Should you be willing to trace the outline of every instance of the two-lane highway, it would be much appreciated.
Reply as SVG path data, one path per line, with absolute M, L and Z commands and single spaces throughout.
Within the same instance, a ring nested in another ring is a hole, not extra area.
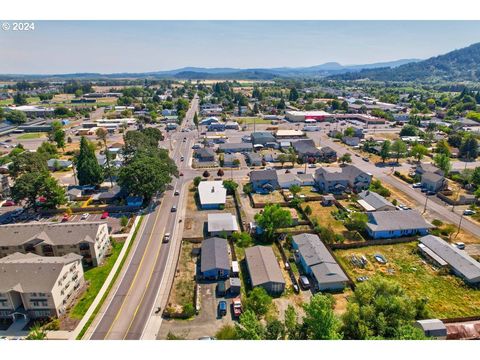
M 155 302 L 156 296 L 164 275 L 169 253 L 179 239 L 173 238 L 167 243 L 161 243 L 165 233 L 172 233 L 179 220 L 177 213 L 171 211 L 173 206 L 178 206 L 180 196 L 175 196 L 172 189 L 163 194 L 160 205 L 153 207 L 153 212 L 147 215 L 139 232 L 132 252 L 126 262 L 116 285 L 87 333 L 85 338 L 96 339 L 140 339 Z M 172 143 L 171 155 L 181 171 L 190 157 L 191 148 L 194 141 L 194 132 L 174 134 L 170 142 Z M 195 112 L 198 108 L 198 97 L 192 101 L 183 126 L 191 124 Z M 174 189 L 181 189 L 186 181 L 190 180 L 182 176 L 173 180 L 171 184 Z M 185 161 L 180 160 L 183 155 Z

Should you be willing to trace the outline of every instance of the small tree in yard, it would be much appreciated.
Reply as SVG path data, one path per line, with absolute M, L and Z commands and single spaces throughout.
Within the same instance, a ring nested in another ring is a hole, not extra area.
M 210 177 L 210 173 L 206 170 L 205 170 L 202 175 L 204 175 L 202 176 L 206 178 Z
M 246 232 L 236 232 L 232 234 L 232 238 L 236 245 L 242 248 L 245 248 L 250 246 L 253 244 L 253 240 L 250 234 Z
M 333 312 L 333 308 L 335 301 L 331 295 L 316 294 L 311 298 L 310 302 L 303 305 L 303 307 L 305 314 L 303 321 L 307 338 L 313 340 L 322 340 L 341 339 L 341 334 L 339 333 L 340 321 Z
M 295 184 L 290 186 L 289 190 L 292 194 L 294 197 L 299 193 L 301 192 L 301 187 L 298 185 Z
M 224 180 L 223 183 L 223 185 L 226 189 L 228 194 L 233 195 L 235 191 L 238 187 L 238 185 L 235 181 L 231 180 Z
M 129 220 L 127 216 L 122 216 L 120 219 L 120 224 L 122 227 L 126 227 L 128 224 Z
M 363 213 L 358 212 L 354 212 L 352 213 L 351 213 L 349 218 L 346 222 L 346 226 L 350 229 L 352 230 L 361 232 L 365 230 L 368 219 L 367 215 Z
M 280 205 L 276 204 L 268 204 L 264 209 L 262 213 L 255 214 L 255 220 L 260 227 L 264 230 L 267 240 L 272 241 L 274 240 L 275 233 L 276 229 L 283 228 L 290 226 L 293 221 L 289 210 L 283 209 Z
M 244 185 L 242 189 L 245 194 L 247 194 L 247 195 L 252 193 L 253 191 L 253 187 L 251 183 L 248 183 Z
M 195 187 L 199 187 L 198 186 L 202 180 L 202 177 L 198 176 L 194 178 L 193 181 Z
M 351 163 L 352 162 L 352 158 L 350 153 L 346 153 L 342 155 L 339 159 L 339 161 L 343 164 L 347 163 Z
M 250 293 L 246 300 L 246 308 L 254 312 L 258 317 L 262 316 L 266 314 L 270 308 L 272 304 L 272 298 L 267 294 L 266 290 L 262 287 L 258 286 L 253 289 Z
M 306 205 L 304 211 L 306 215 L 310 216 L 312 214 L 312 210 L 310 206 L 311 205 Z

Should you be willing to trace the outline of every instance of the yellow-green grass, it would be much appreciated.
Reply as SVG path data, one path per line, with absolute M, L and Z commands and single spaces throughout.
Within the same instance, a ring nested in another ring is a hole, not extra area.
M 273 192 L 266 194 L 252 194 L 255 203 L 264 203 L 266 204 L 271 203 L 273 204 L 278 203 L 285 202 L 285 200 L 282 194 L 278 191 L 273 191 Z
M 348 231 L 342 222 L 334 218 L 331 212 L 338 209 L 334 206 L 324 206 L 319 202 L 315 201 L 315 202 L 302 203 L 302 207 L 304 210 L 307 205 L 312 209 L 312 213 L 309 217 L 313 220 L 316 219 L 319 225 L 323 227 L 331 227 L 335 232 L 339 233 L 343 233 Z
M 261 119 L 263 118 L 247 117 L 242 117 L 240 118 L 235 118 L 234 120 L 238 122 L 241 125 L 253 125 L 254 123 L 257 124 L 271 124 L 271 120 Z
M 37 132 L 33 133 L 26 133 L 21 135 L 16 138 L 19 140 L 23 140 L 36 139 L 44 137 L 44 134 L 42 133 Z
M 446 318 L 476 316 L 480 315 L 480 290 L 469 287 L 459 277 L 439 271 L 423 260 L 417 250 L 417 242 L 403 244 L 371 246 L 363 248 L 344 250 L 339 250 L 335 252 L 338 260 L 344 267 L 354 281 L 360 276 L 381 276 L 395 281 L 403 287 L 407 294 L 414 298 L 428 298 L 427 308 L 432 318 Z M 365 269 L 357 268 L 351 264 L 349 257 L 354 254 L 358 256 L 364 255 L 369 260 Z M 375 261 L 374 254 L 381 254 L 388 260 L 387 264 L 383 265 Z

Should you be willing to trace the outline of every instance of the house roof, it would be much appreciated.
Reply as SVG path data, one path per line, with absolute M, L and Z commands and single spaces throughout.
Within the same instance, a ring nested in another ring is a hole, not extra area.
M 276 180 L 278 179 L 277 172 L 274 170 L 259 170 L 255 171 L 250 172 L 250 180 L 253 181 L 272 180 Z
M 24 293 L 39 292 L 50 292 L 54 287 L 64 267 L 69 264 L 76 261 L 81 260 L 82 256 L 71 253 L 61 257 L 44 257 L 31 253 L 24 254 L 20 253 L 15 253 L 0 259 L 0 292 L 7 292 L 13 290 Z
M 428 163 L 422 163 L 418 165 L 417 164 L 416 170 L 417 172 L 426 173 L 443 173 L 439 168 L 432 164 Z
M 300 140 L 293 142 L 293 146 L 295 150 L 299 153 L 305 153 L 316 154 L 314 155 L 320 154 L 320 150 L 316 147 L 314 141 L 311 139 L 303 139 L 305 140 Z
M 219 150 L 236 150 L 241 151 L 247 149 L 251 150 L 252 148 L 253 150 L 253 146 L 251 143 L 247 143 L 243 142 L 241 143 L 223 143 L 219 145 Z
M 424 172 L 421 178 L 422 182 L 426 181 L 436 183 L 444 180 L 444 176 L 433 172 Z
M 214 151 L 212 149 L 208 148 L 203 148 L 195 150 L 195 155 L 198 157 L 214 157 L 215 155 Z
M 72 165 L 72 162 L 68 160 L 54 159 L 49 159 L 47 162 L 47 166 L 49 167 L 53 167 L 57 164 L 61 167 L 68 167 Z
M 227 240 L 222 238 L 216 237 L 212 237 L 202 241 L 201 250 L 201 272 L 205 272 L 210 270 L 217 269 L 230 270 L 230 262 L 228 252 L 228 247 Z
M 225 204 L 226 200 L 226 194 L 227 192 L 224 186 L 222 181 L 201 181 L 198 186 L 198 190 L 199 194 L 200 202 L 202 205 Z
M 384 207 L 391 207 L 393 211 L 395 207 L 394 205 L 382 196 L 375 192 L 368 190 L 367 190 L 360 192 L 359 197 L 362 199 L 357 202 L 363 206 L 362 200 L 366 204 L 368 209 L 366 209 L 368 212 L 369 208 L 371 210 L 376 210 L 380 209 Z
M 370 174 L 353 165 L 349 165 L 342 167 L 322 167 L 316 170 L 315 173 L 316 176 L 323 177 L 327 181 L 346 181 L 353 182 L 357 176 L 362 175 L 370 175 Z
M 253 287 L 271 282 L 280 283 L 285 283 L 282 273 L 277 260 L 271 247 L 263 246 L 256 246 L 245 249 L 245 257 L 249 271 Z
M 426 229 L 433 228 L 433 225 L 427 222 L 418 211 L 411 209 L 413 210 L 389 211 L 383 211 L 370 213 L 368 214 L 369 218 L 367 225 L 372 231 L 393 231 L 398 230 L 421 229 Z
M 208 232 L 234 231 L 238 231 L 239 227 L 235 216 L 229 213 L 212 213 L 208 215 Z
M 431 250 L 446 262 L 457 272 L 470 281 L 480 282 L 480 263 L 472 258 L 464 251 L 460 250 L 438 237 L 432 235 L 428 235 L 420 238 L 420 242 Z
M 83 242 L 94 243 L 101 226 L 105 225 L 105 222 L 76 222 L 74 223 L 62 223 L 58 224 L 50 223 L 32 223 L 4 225 L 0 226 L 0 246 L 17 246 L 30 243 L 36 246 L 45 244 L 56 245 L 73 245 Z

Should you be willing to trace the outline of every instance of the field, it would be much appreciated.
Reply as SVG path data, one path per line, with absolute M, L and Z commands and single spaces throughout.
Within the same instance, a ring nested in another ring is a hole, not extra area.
M 266 120 L 261 118 L 247 117 L 237 117 L 239 118 L 234 118 L 233 120 L 238 122 L 241 125 L 253 125 L 254 123 L 259 124 L 271 124 L 271 120 Z
M 415 298 L 428 298 L 427 308 L 432 318 L 448 318 L 480 315 L 480 290 L 476 290 L 465 285 L 462 280 L 455 276 L 442 274 L 429 264 L 417 253 L 416 242 L 412 243 L 380 246 L 374 246 L 357 249 L 345 250 L 339 250 L 335 252 L 338 260 L 344 267 L 352 278 L 354 280 L 360 276 L 381 276 L 395 281 L 401 285 L 409 295 Z M 358 256 L 364 255 L 369 261 L 364 269 L 356 267 L 350 262 L 350 257 L 354 254 Z M 380 254 L 385 257 L 388 262 L 384 266 L 374 259 L 374 254 Z
M 338 233 L 343 233 L 348 231 L 344 225 L 341 221 L 337 220 L 332 216 L 331 212 L 337 210 L 337 206 L 324 206 L 319 202 L 310 202 L 302 204 L 302 208 L 305 209 L 306 205 L 309 205 L 312 210 L 311 220 L 316 219 L 319 225 L 323 227 L 331 226 L 334 231 Z
M 112 241 L 111 255 L 107 257 L 103 265 L 89 269 L 84 273 L 85 281 L 89 283 L 89 285 L 85 293 L 81 297 L 77 303 L 72 309 L 69 316 L 75 319 L 81 319 L 85 314 L 97 295 L 104 283 L 120 253 L 123 246 L 123 242 Z
M 285 200 L 281 193 L 278 191 L 272 191 L 271 193 L 265 194 L 252 194 L 252 197 L 254 201 L 254 203 L 263 203 L 265 204 L 272 203 L 272 204 L 285 202 Z
M 26 133 L 17 137 L 18 140 L 22 140 L 37 139 L 44 137 L 45 137 L 45 134 L 43 133 Z

